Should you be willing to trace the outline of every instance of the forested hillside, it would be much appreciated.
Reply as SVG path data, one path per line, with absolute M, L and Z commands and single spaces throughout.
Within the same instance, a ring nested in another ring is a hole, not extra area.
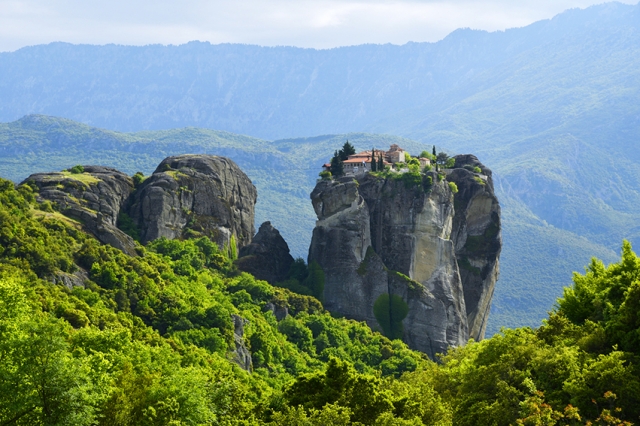
M 640 350 L 638 308 L 640 301 L 640 260 L 625 242 L 621 261 L 608 267 L 594 259 L 587 274 L 577 276 L 545 323 L 538 329 L 505 330 L 503 334 L 450 351 L 436 364 L 403 344 L 371 331 L 365 324 L 330 316 L 318 301 L 265 283 L 235 269 L 233 249 L 218 247 L 205 238 L 181 241 L 160 239 L 138 248 L 135 258 L 100 243 L 78 229 L 79 224 L 52 209 L 50 203 L 37 204 L 33 187 L 0 180 L 0 421 L 4 424 L 31 425 L 126 425 L 249 424 L 300 425 L 368 425 L 589 424 L 627 424 L 640 421 Z M 80 275 L 83 286 L 69 285 Z
M 437 43 L 409 43 L 405 45 L 365 45 L 322 50 L 192 42 L 181 46 L 79 46 L 57 43 L 0 53 L 0 120 L 13 121 L 31 113 L 49 114 L 123 132 L 193 126 L 251 135 L 254 139 L 196 129 L 140 134 L 133 139 L 144 142 L 139 149 L 125 143 L 126 154 L 90 131 L 83 149 L 41 155 L 39 138 L 29 134 L 34 145 L 24 151 L 10 146 L 25 135 L 13 133 L 1 155 L 19 170 L 25 160 L 31 172 L 57 168 L 92 162 L 113 164 L 132 173 L 171 153 L 210 152 L 233 157 L 255 180 L 265 202 L 258 205 L 258 219 L 268 218 L 278 225 L 298 255 L 305 256 L 313 217 L 307 198 L 318 168 L 347 137 L 360 149 L 386 146 L 388 137 L 338 134 L 348 132 L 391 133 L 414 141 L 395 139 L 401 146 L 419 152 L 434 145 L 453 154 L 472 153 L 494 171 L 498 196 L 505 211 L 503 265 L 488 333 L 496 332 L 501 325 L 536 325 L 567 281 L 567 276 L 595 255 L 610 263 L 622 238 L 639 243 L 640 174 L 637 141 L 640 131 L 640 6 L 609 3 L 582 10 L 575 9 L 525 27 L 490 33 L 468 29 L 456 31 Z M 63 146 L 67 140 L 54 127 L 40 133 L 52 132 L 54 145 Z M 27 177 L 7 171 L 12 180 Z M 285 209 L 277 200 L 286 197 Z M 132 142 L 131 135 L 117 136 Z
M 256 208 L 256 225 L 269 220 L 281 231 L 295 256 L 306 258 L 315 219 L 309 196 L 315 184 L 319 168 L 347 138 L 360 150 L 390 146 L 393 142 L 414 153 L 420 153 L 426 146 L 413 140 L 386 135 L 356 133 L 281 140 L 271 142 L 230 133 L 195 128 L 129 133 L 121 133 L 91 127 L 65 119 L 43 116 L 27 116 L 15 122 L 0 125 L 0 167 L 10 179 L 18 183 L 32 173 L 63 169 L 78 164 L 111 165 L 132 175 L 139 170 L 148 176 L 166 156 L 187 153 L 209 153 L 228 156 L 240 165 L 260 191 Z M 549 225 L 532 213 L 525 204 L 500 192 L 499 173 L 496 187 L 505 217 L 503 224 L 504 245 L 501 257 L 501 276 L 497 286 L 487 331 L 490 336 L 503 326 L 538 325 L 569 280 L 570 271 L 579 270 L 594 255 L 608 262 L 615 260 L 614 251 L 567 231 Z

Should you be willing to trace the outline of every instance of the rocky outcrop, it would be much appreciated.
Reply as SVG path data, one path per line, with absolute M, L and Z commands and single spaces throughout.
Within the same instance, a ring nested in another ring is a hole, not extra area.
M 261 225 L 258 232 L 253 238 L 250 244 L 245 246 L 240 249 L 238 260 L 236 262 L 237 267 L 241 270 L 250 273 L 255 277 L 273 284 L 285 280 L 294 261 L 286 242 L 280 234 L 280 232 L 267 221 Z
M 417 179 L 381 178 L 368 174 L 318 182 L 310 197 L 318 219 L 309 251 L 308 263 L 317 262 L 324 272 L 324 304 L 327 309 L 354 319 L 366 321 L 372 328 L 381 330 L 390 337 L 401 338 L 413 348 L 424 352 L 433 358 L 438 353 L 446 352 L 447 347 L 463 345 L 471 337 L 482 338 L 492 292 L 496 281 L 500 241 L 499 206 L 491 188 L 490 171 L 482 166 L 485 174 L 463 169 L 450 171 L 448 180 L 442 180 L 433 171 Z M 480 275 L 473 275 L 477 270 L 459 269 L 458 257 L 476 267 L 483 261 Z M 454 196 L 447 181 L 455 181 L 463 189 Z M 480 250 L 487 246 L 498 249 L 485 256 Z M 468 298 L 472 308 L 465 306 Z M 476 177 L 485 183 L 480 185 Z
M 118 216 L 121 210 L 126 203 L 134 187 L 132 179 L 124 173 L 112 168 L 97 166 L 85 166 L 83 173 L 60 172 L 56 173 L 39 173 L 31 175 L 23 183 L 37 186 L 37 197 L 40 202 L 49 201 L 61 212 L 70 218 L 78 220 L 86 231 L 92 234 L 100 241 L 118 248 L 130 255 L 135 255 L 135 241 L 117 227 Z
M 153 174 L 136 187 L 131 177 L 112 168 L 96 166 L 87 166 L 75 172 L 41 173 L 31 175 L 23 183 L 36 187 L 38 200 L 50 202 L 53 207 L 65 215 L 78 221 L 86 231 L 92 234 L 101 242 L 118 248 L 130 255 L 136 255 L 134 239 L 118 228 L 123 218 L 127 220 L 132 235 L 137 234 L 143 244 L 160 237 L 179 238 L 204 235 L 210 237 L 222 247 L 229 244 L 233 235 L 239 248 L 250 242 L 254 232 L 254 207 L 258 193 L 250 180 L 233 161 L 226 158 L 209 155 L 184 155 L 165 159 Z
M 226 158 L 210 155 L 182 155 L 165 159 L 151 176 L 144 181 L 132 197 L 128 210 L 129 215 L 140 229 L 140 238 L 142 244 L 164 236 L 170 239 L 202 235 L 208 236 L 221 246 L 230 244 L 231 236 L 235 236 L 239 248 L 249 244 L 254 233 L 254 208 L 257 197 L 257 191 L 251 181 L 234 162 Z
M 461 155 L 455 157 L 456 161 L 454 168 L 446 178 L 450 181 L 455 182 L 458 188 L 458 192 L 455 197 L 455 212 L 452 236 L 455 246 L 456 255 L 463 284 L 465 301 L 469 326 L 469 337 L 480 341 L 484 336 L 492 297 L 499 272 L 499 259 L 502 243 L 500 229 L 500 206 L 494 192 L 491 169 L 486 168 L 474 155 Z
M 232 318 L 234 325 L 234 337 L 235 349 L 231 353 L 231 360 L 243 369 L 249 372 L 253 371 L 252 357 L 250 351 L 245 344 L 244 337 L 244 327 L 249 321 L 237 315 L 233 314 Z

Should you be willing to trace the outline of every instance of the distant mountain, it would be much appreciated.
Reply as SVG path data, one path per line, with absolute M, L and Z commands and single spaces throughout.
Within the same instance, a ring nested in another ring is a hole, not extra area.
M 108 154 L 97 135 L 94 143 L 43 159 L 36 147 L 23 160 L 40 170 L 51 170 L 55 157 L 67 168 L 71 159 L 112 157 L 108 163 L 130 171 L 158 161 L 164 154 L 196 150 L 232 156 L 255 181 L 260 191 L 257 218 L 274 220 L 298 255 L 303 255 L 308 240 L 291 229 L 311 229 L 314 219 L 307 197 L 319 164 L 349 137 L 361 149 L 385 145 L 393 137 L 343 134 L 357 132 L 402 135 L 400 145 L 417 152 L 433 144 L 452 153 L 472 153 L 494 171 L 497 194 L 504 209 L 504 243 L 501 278 L 497 286 L 488 335 L 500 326 L 536 325 L 568 282 L 571 270 L 580 270 L 592 254 L 612 262 L 623 238 L 640 241 L 640 169 L 637 145 L 640 129 L 640 6 L 609 3 L 582 10 L 575 9 L 525 27 L 495 33 L 458 29 L 440 42 L 393 45 L 364 45 L 325 50 L 204 43 L 194 42 L 180 46 L 93 46 L 56 43 L 0 54 L 0 120 L 12 121 L 31 113 L 62 116 L 96 126 L 128 132 L 194 126 L 250 135 L 257 139 L 193 128 L 157 133 L 118 134 L 118 138 L 141 142 L 121 147 L 130 154 L 122 156 L 119 144 Z M 13 147 L 4 149 L 3 169 L 22 173 Z M 52 129 L 54 141 L 66 140 Z M 278 204 L 283 194 L 287 194 L 288 204 Z M 91 154 L 89 145 L 103 150 Z M 298 138 L 268 142 L 263 139 Z M 312 138 L 304 137 L 320 134 L 335 135 Z

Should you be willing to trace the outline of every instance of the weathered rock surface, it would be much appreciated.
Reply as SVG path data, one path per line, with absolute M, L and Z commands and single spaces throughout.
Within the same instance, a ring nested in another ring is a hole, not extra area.
M 316 261 L 325 273 L 324 304 L 327 309 L 354 319 L 366 321 L 372 328 L 381 330 L 392 337 L 400 337 L 413 348 L 424 352 L 433 358 L 438 353 L 446 352 L 448 347 L 462 345 L 471 337 L 482 339 L 494 285 L 498 274 L 498 258 L 500 250 L 500 209 L 492 189 L 489 170 L 480 164 L 483 173 L 479 174 L 463 169 L 447 172 L 461 190 L 454 196 L 446 180 L 440 182 L 436 173 L 430 173 L 422 177 L 422 183 L 406 183 L 401 179 L 379 178 L 369 174 L 319 182 L 310 196 L 318 219 L 309 251 L 309 263 Z M 465 269 L 461 276 L 458 257 L 479 269 Z M 460 158 L 461 165 L 473 164 L 471 157 Z M 487 246 L 492 249 L 487 253 L 483 251 Z M 468 299 L 472 309 L 465 306 Z
M 259 279 L 267 281 L 273 284 L 279 282 L 284 281 L 287 277 L 290 268 L 294 260 L 290 253 L 289 247 L 278 230 L 267 221 L 261 225 L 258 232 L 253 238 L 251 243 L 241 248 L 239 253 L 239 257 L 236 263 L 237 267 L 241 270 L 249 273 Z
M 253 371 L 253 367 L 251 353 L 245 344 L 244 339 L 244 327 L 249 321 L 237 315 L 233 314 L 232 319 L 234 323 L 234 336 L 235 350 L 231 351 L 231 360 L 245 370 L 250 372 Z
M 38 201 L 48 200 L 61 212 L 70 218 L 78 220 L 86 231 L 92 234 L 100 241 L 118 248 L 130 255 L 135 255 L 135 244 L 133 239 L 117 228 L 118 215 L 134 188 L 132 179 L 124 173 L 112 168 L 97 166 L 84 166 L 84 173 L 73 174 L 68 172 L 52 173 L 40 173 L 29 176 L 23 183 L 28 183 L 38 187 Z
M 455 246 L 456 255 L 463 284 L 465 301 L 469 326 L 469 337 L 479 341 L 484 337 L 493 293 L 499 274 L 499 257 L 502 245 L 500 215 L 500 206 L 494 192 L 491 170 L 482 165 L 474 155 L 460 155 L 455 157 L 456 161 L 454 168 L 448 176 L 448 180 L 456 183 L 459 191 L 455 197 L 455 212 L 452 236 Z M 481 172 L 475 173 L 473 168 L 479 168 Z
M 48 201 L 63 214 L 81 223 L 83 228 L 103 243 L 112 245 L 130 255 L 136 255 L 134 240 L 118 228 L 119 217 L 129 217 L 137 227 L 141 242 L 146 243 L 160 237 L 175 238 L 204 235 L 208 236 L 222 247 L 230 243 L 231 235 L 235 236 L 239 248 L 249 243 L 254 232 L 254 207 L 258 193 L 250 180 L 233 161 L 226 158 L 209 155 L 184 155 L 165 159 L 153 174 L 136 188 L 131 177 L 112 168 L 97 166 L 85 166 L 83 173 L 58 172 L 32 174 L 24 182 L 37 187 L 39 201 Z
M 210 155 L 182 155 L 165 159 L 151 176 L 144 181 L 133 195 L 128 210 L 129 215 L 140 229 L 141 242 L 145 243 L 163 237 L 170 239 L 201 235 L 206 235 L 221 246 L 229 244 L 232 234 L 236 239 L 239 248 L 249 244 L 254 233 L 254 208 L 257 197 L 257 191 L 251 181 L 234 162 L 227 158 Z

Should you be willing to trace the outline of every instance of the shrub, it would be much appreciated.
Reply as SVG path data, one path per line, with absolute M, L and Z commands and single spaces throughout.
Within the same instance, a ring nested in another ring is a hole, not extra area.
M 455 164 L 455 158 L 450 158 L 446 161 L 445 166 L 445 168 L 453 168 Z
M 481 173 L 482 171 L 482 169 L 480 167 L 476 166 L 474 168 L 473 166 L 473 171 L 476 173 Z
M 80 174 L 84 172 L 84 167 L 81 165 L 76 165 L 69 169 L 69 173 L 70 172 L 74 174 Z
M 328 180 L 332 178 L 332 174 L 330 171 L 326 170 L 323 171 L 319 173 L 320 178 L 324 180 Z
M 455 182 L 449 182 L 449 187 L 452 193 L 454 194 L 458 193 L 458 188 Z
M 145 180 L 145 178 L 142 172 L 137 172 L 133 175 L 132 179 L 134 183 L 134 186 L 137 187 Z

